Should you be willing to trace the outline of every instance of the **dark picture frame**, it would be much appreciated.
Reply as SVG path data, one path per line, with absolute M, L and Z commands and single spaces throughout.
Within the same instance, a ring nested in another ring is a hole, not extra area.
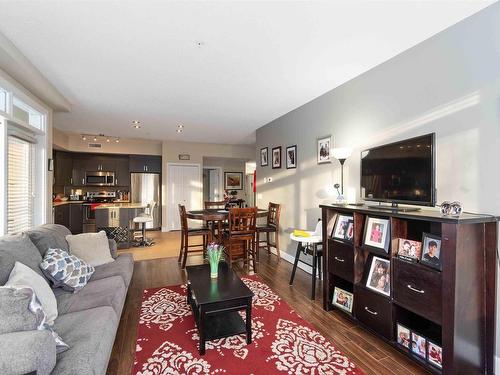
M 441 237 L 428 233 L 424 232 L 422 236 L 422 255 L 420 261 L 420 263 L 430 267 L 442 271 L 441 249 L 441 245 L 442 241 Z
M 224 172 L 224 188 L 227 190 L 242 190 L 243 188 L 243 172 Z
M 396 324 L 396 341 L 398 345 L 406 349 L 411 350 L 411 335 L 412 331 L 408 327 L 398 322 Z
M 337 240 L 344 241 L 349 243 L 353 243 L 354 229 L 354 220 L 352 215 L 348 215 L 338 214 L 335 223 L 334 228 L 332 232 L 331 237 Z
M 272 154 L 271 152 L 272 160 L 272 168 L 275 169 L 280 169 L 281 167 L 281 160 L 282 148 L 283 147 L 280 146 L 272 148 Z
M 334 290 L 332 301 L 332 305 L 333 305 L 349 313 L 352 313 L 354 297 L 353 293 L 347 291 L 338 287 L 335 287 Z
M 331 135 L 328 135 L 317 139 L 317 164 L 320 164 L 331 163 L 331 146 L 332 142 Z
M 390 238 L 390 221 L 391 220 L 373 216 L 367 216 L 366 221 L 364 228 L 363 241 L 363 246 L 367 248 L 373 249 L 380 252 L 382 250 L 387 254 L 389 250 Z
M 286 159 L 286 168 L 289 169 L 293 169 L 297 168 L 297 147 L 298 146 L 294 145 L 292 146 L 288 146 L 286 149 L 285 155 Z
M 366 283 L 366 287 L 378 293 L 388 296 L 390 296 L 390 289 L 391 285 L 390 276 L 390 260 L 381 257 L 373 256 L 372 259 L 369 272 Z
M 268 151 L 269 151 L 268 147 L 263 147 L 265 148 L 261 148 L 260 152 L 260 156 L 261 164 L 260 162 L 261 167 L 266 166 L 268 166 Z

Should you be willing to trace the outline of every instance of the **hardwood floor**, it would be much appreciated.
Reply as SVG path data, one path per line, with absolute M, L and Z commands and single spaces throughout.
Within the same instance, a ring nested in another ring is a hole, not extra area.
M 322 334 L 333 342 L 337 349 L 343 352 L 367 374 L 395 374 L 399 375 L 412 374 L 428 374 L 423 369 L 371 333 L 356 325 L 340 312 L 326 312 L 322 309 L 321 292 L 321 286 L 318 281 L 317 297 L 315 301 L 309 300 L 310 290 L 310 275 L 299 269 L 296 275 L 293 287 L 288 285 L 292 265 L 284 260 L 278 263 L 275 256 L 268 257 L 265 251 L 261 251 L 258 272 L 259 276 L 273 289 L 293 308 L 303 317 L 315 326 Z M 165 258 L 136 262 L 132 281 L 128 293 L 107 372 L 108 375 L 123 374 L 131 374 L 134 359 L 137 322 L 143 289 L 179 284 L 185 282 L 185 272 L 181 270 L 177 262 L 177 258 Z M 188 257 L 188 264 L 201 264 L 201 257 Z M 244 274 L 244 270 L 238 269 L 240 275 Z

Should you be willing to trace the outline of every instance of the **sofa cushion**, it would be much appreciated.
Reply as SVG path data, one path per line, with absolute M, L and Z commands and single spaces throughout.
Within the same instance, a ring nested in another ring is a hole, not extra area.
M 77 292 L 85 286 L 95 270 L 95 268 L 89 265 L 84 261 L 73 255 L 72 255 L 61 249 L 49 249 L 45 254 L 43 260 L 40 265 L 42 271 L 49 281 L 51 281 L 54 287 L 61 287 L 65 290 L 73 292 Z
M 69 246 L 67 242 L 65 237 L 71 233 L 67 228 L 61 225 L 55 224 L 44 224 L 32 230 L 25 232 L 29 237 L 33 243 L 38 249 L 42 257 L 49 248 L 59 248 L 65 251 L 69 252 Z
M 37 315 L 32 313 L 29 309 L 29 305 L 33 295 L 33 289 L 26 287 L 12 287 L 0 286 L 0 334 L 21 331 L 37 330 Z
M 120 276 L 114 276 L 103 279 L 89 282 L 85 287 L 75 294 L 59 289 L 54 290 L 57 299 L 58 309 L 60 315 L 97 307 L 106 306 L 112 307 L 118 317 L 120 317 L 127 290 L 123 280 Z
M 4 285 L 7 281 L 14 267 L 16 260 L 24 264 L 42 276 L 43 275 L 39 267 L 39 265 L 42 259 L 34 244 L 31 242 L 29 237 L 25 234 L 21 234 L 17 235 L 0 237 L 0 285 Z
M 130 283 L 133 272 L 134 266 L 134 260 L 132 254 L 120 254 L 115 260 L 114 262 L 108 263 L 95 267 L 95 271 L 91 277 L 91 281 L 99 280 L 105 278 L 113 276 L 121 276 L 127 289 Z
M 47 281 L 41 276 L 25 265 L 19 262 L 16 262 L 7 282 L 5 286 L 13 286 L 17 287 L 22 286 L 27 286 L 31 287 L 39 300 L 47 317 L 47 324 L 52 325 L 58 314 L 57 303 L 55 296 Z
M 111 256 L 108 239 L 104 230 L 97 233 L 84 233 L 76 235 L 67 235 L 66 238 L 70 248 L 70 253 L 82 259 L 92 266 L 97 266 L 108 263 L 113 262 L 114 259 Z
M 55 323 L 55 329 L 64 337 L 66 342 L 70 345 L 71 349 L 57 356 L 57 362 L 52 374 L 55 375 L 84 375 L 105 374 L 113 345 L 116 331 L 119 321 L 113 309 L 105 306 L 83 311 L 74 312 L 60 316 Z M 88 287 L 85 287 L 78 295 Z

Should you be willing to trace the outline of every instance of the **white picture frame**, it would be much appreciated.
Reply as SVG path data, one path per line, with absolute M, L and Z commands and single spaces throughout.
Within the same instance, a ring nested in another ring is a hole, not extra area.
M 339 214 L 336 220 L 333 232 L 332 233 L 332 237 L 339 240 L 353 242 L 354 228 L 353 216 L 349 215 L 345 215 Z
M 365 229 L 363 245 L 384 250 L 387 254 L 389 249 L 390 231 L 390 223 L 389 219 L 385 219 L 376 217 L 368 217 L 366 222 Z
M 353 305 L 353 301 L 354 297 L 353 293 L 351 293 L 345 290 L 338 287 L 335 287 L 332 301 L 332 305 L 333 305 L 347 312 L 352 313 Z
M 370 269 L 366 283 L 366 287 L 378 293 L 388 296 L 390 296 L 390 289 L 391 285 L 390 276 L 390 260 L 381 257 L 373 256 L 371 264 Z

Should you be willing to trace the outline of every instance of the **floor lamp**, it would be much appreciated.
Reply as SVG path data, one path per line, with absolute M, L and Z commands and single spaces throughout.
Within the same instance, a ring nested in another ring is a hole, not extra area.
M 343 193 L 344 195 L 344 189 L 343 191 L 344 186 L 343 179 L 343 172 L 344 164 L 347 159 L 351 154 L 352 153 L 352 149 L 350 148 L 345 147 L 341 148 L 335 148 L 331 149 L 333 157 L 337 159 L 340 162 L 341 166 L 341 186 L 340 184 L 341 192 L 341 200 L 344 200 Z

